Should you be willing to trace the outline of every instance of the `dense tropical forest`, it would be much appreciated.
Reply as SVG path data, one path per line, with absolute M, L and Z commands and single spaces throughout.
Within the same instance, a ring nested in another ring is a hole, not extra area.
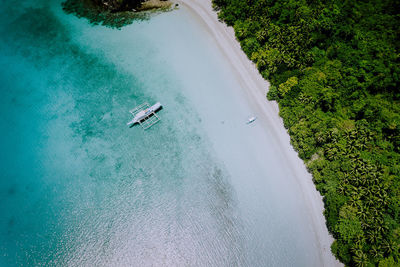
M 233 27 L 244 51 L 256 65 L 263 77 L 272 83 L 267 97 L 279 103 L 281 115 L 291 137 L 292 144 L 311 172 L 317 188 L 324 197 L 327 225 L 335 240 L 331 248 L 335 256 L 348 266 L 399 266 L 400 260 L 399 246 L 400 242 L 400 88 L 399 41 L 400 27 L 399 2 L 395 0 L 365 0 L 361 1 L 321 0 L 214 0 L 214 7 L 218 10 L 220 18 Z

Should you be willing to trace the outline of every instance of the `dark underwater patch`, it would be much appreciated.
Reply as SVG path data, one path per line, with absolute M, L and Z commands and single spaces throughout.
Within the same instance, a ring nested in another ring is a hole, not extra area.
M 49 9 L 45 8 L 28 8 L 22 11 L 15 19 L 10 21 L 1 41 L 10 49 L 11 53 L 20 55 L 39 70 L 48 69 L 50 65 L 55 64 L 58 71 L 57 75 L 46 77 L 47 86 L 49 92 L 60 86 L 64 87 L 66 93 L 73 96 L 75 108 L 80 114 L 80 119 L 70 125 L 76 135 L 81 137 L 86 141 L 92 137 L 101 136 L 104 122 L 99 119 L 111 108 L 113 96 L 127 88 L 136 88 L 140 87 L 134 76 L 119 69 L 113 64 L 96 55 L 84 51 L 71 41 L 70 32 Z M 91 109 L 90 114 L 86 112 L 86 107 L 101 100 L 103 106 L 94 105 L 95 110 Z M 141 93 L 132 90 L 128 98 L 133 99 L 140 97 Z M 86 88 L 83 93 L 80 88 Z M 18 97 L 12 101 L 18 102 Z
M 14 185 L 10 187 L 7 192 L 9 196 L 11 196 L 15 195 L 17 190 L 15 185 Z
M 93 25 L 101 25 L 113 28 L 119 29 L 124 26 L 131 24 L 136 20 L 147 20 L 149 17 L 149 13 L 143 12 L 121 11 L 117 12 L 113 12 L 105 9 L 99 6 L 95 5 L 90 1 L 84 0 L 67 0 L 62 3 L 63 10 L 68 14 L 73 14 L 80 18 L 86 18 Z

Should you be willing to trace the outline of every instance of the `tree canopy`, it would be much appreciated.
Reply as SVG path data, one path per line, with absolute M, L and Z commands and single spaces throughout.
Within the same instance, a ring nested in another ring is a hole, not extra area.
M 89 22 L 95 25 L 102 25 L 114 28 L 120 28 L 131 23 L 135 20 L 143 20 L 147 18 L 146 14 L 142 13 L 132 12 L 134 10 L 140 8 L 142 4 L 146 0 L 65 0 L 62 4 L 63 9 L 66 13 L 73 14 L 80 18 L 87 18 Z

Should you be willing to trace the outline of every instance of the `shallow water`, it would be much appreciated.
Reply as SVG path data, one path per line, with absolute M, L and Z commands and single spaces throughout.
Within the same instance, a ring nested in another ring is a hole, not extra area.
M 2 135 L 0 142 L 0 205 L 2 210 L 0 218 L 0 264 L 6 266 L 117 266 L 321 266 L 316 237 L 301 192 L 286 161 L 276 145 L 272 133 L 256 124 L 248 125 L 244 123 L 254 111 L 239 92 L 243 89 L 209 33 L 191 12 L 184 8 L 159 15 L 148 21 L 138 22 L 119 30 L 89 25 L 86 20 L 63 14 L 59 1 L 25 1 L 20 7 L 9 1 L 1 5 L 0 74 L 0 128 Z M 131 119 L 128 110 L 145 101 L 152 103 L 159 101 L 165 106 L 159 113 L 162 121 L 145 132 L 138 127 L 127 128 L 125 124 Z

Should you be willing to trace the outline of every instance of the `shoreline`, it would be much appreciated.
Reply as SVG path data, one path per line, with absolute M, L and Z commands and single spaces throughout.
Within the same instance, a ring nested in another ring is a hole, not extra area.
M 257 110 L 258 122 L 263 127 L 271 130 L 285 158 L 289 163 L 293 175 L 301 190 L 304 201 L 308 208 L 307 213 L 311 216 L 313 223 L 312 227 L 317 241 L 323 266 L 343 266 L 331 253 L 330 246 L 334 240 L 328 231 L 325 218 L 323 214 L 324 208 L 322 197 L 313 183 L 312 176 L 307 170 L 304 162 L 298 157 L 297 153 L 290 144 L 290 137 L 283 125 L 283 121 L 279 114 L 279 107 L 275 101 L 268 101 L 266 96 L 269 86 L 269 82 L 265 80 L 258 71 L 254 63 L 250 61 L 242 50 L 239 43 L 236 39 L 233 28 L 218 20 L 217 14 L 212 8 L 211 1 L 193 0 L 177 0 L 177 4 L 184 5 L 196 15 L 210 32 L 221 52 L 227 59 L 235 73 L 240 83 L 245 90 L 246 100 Z

